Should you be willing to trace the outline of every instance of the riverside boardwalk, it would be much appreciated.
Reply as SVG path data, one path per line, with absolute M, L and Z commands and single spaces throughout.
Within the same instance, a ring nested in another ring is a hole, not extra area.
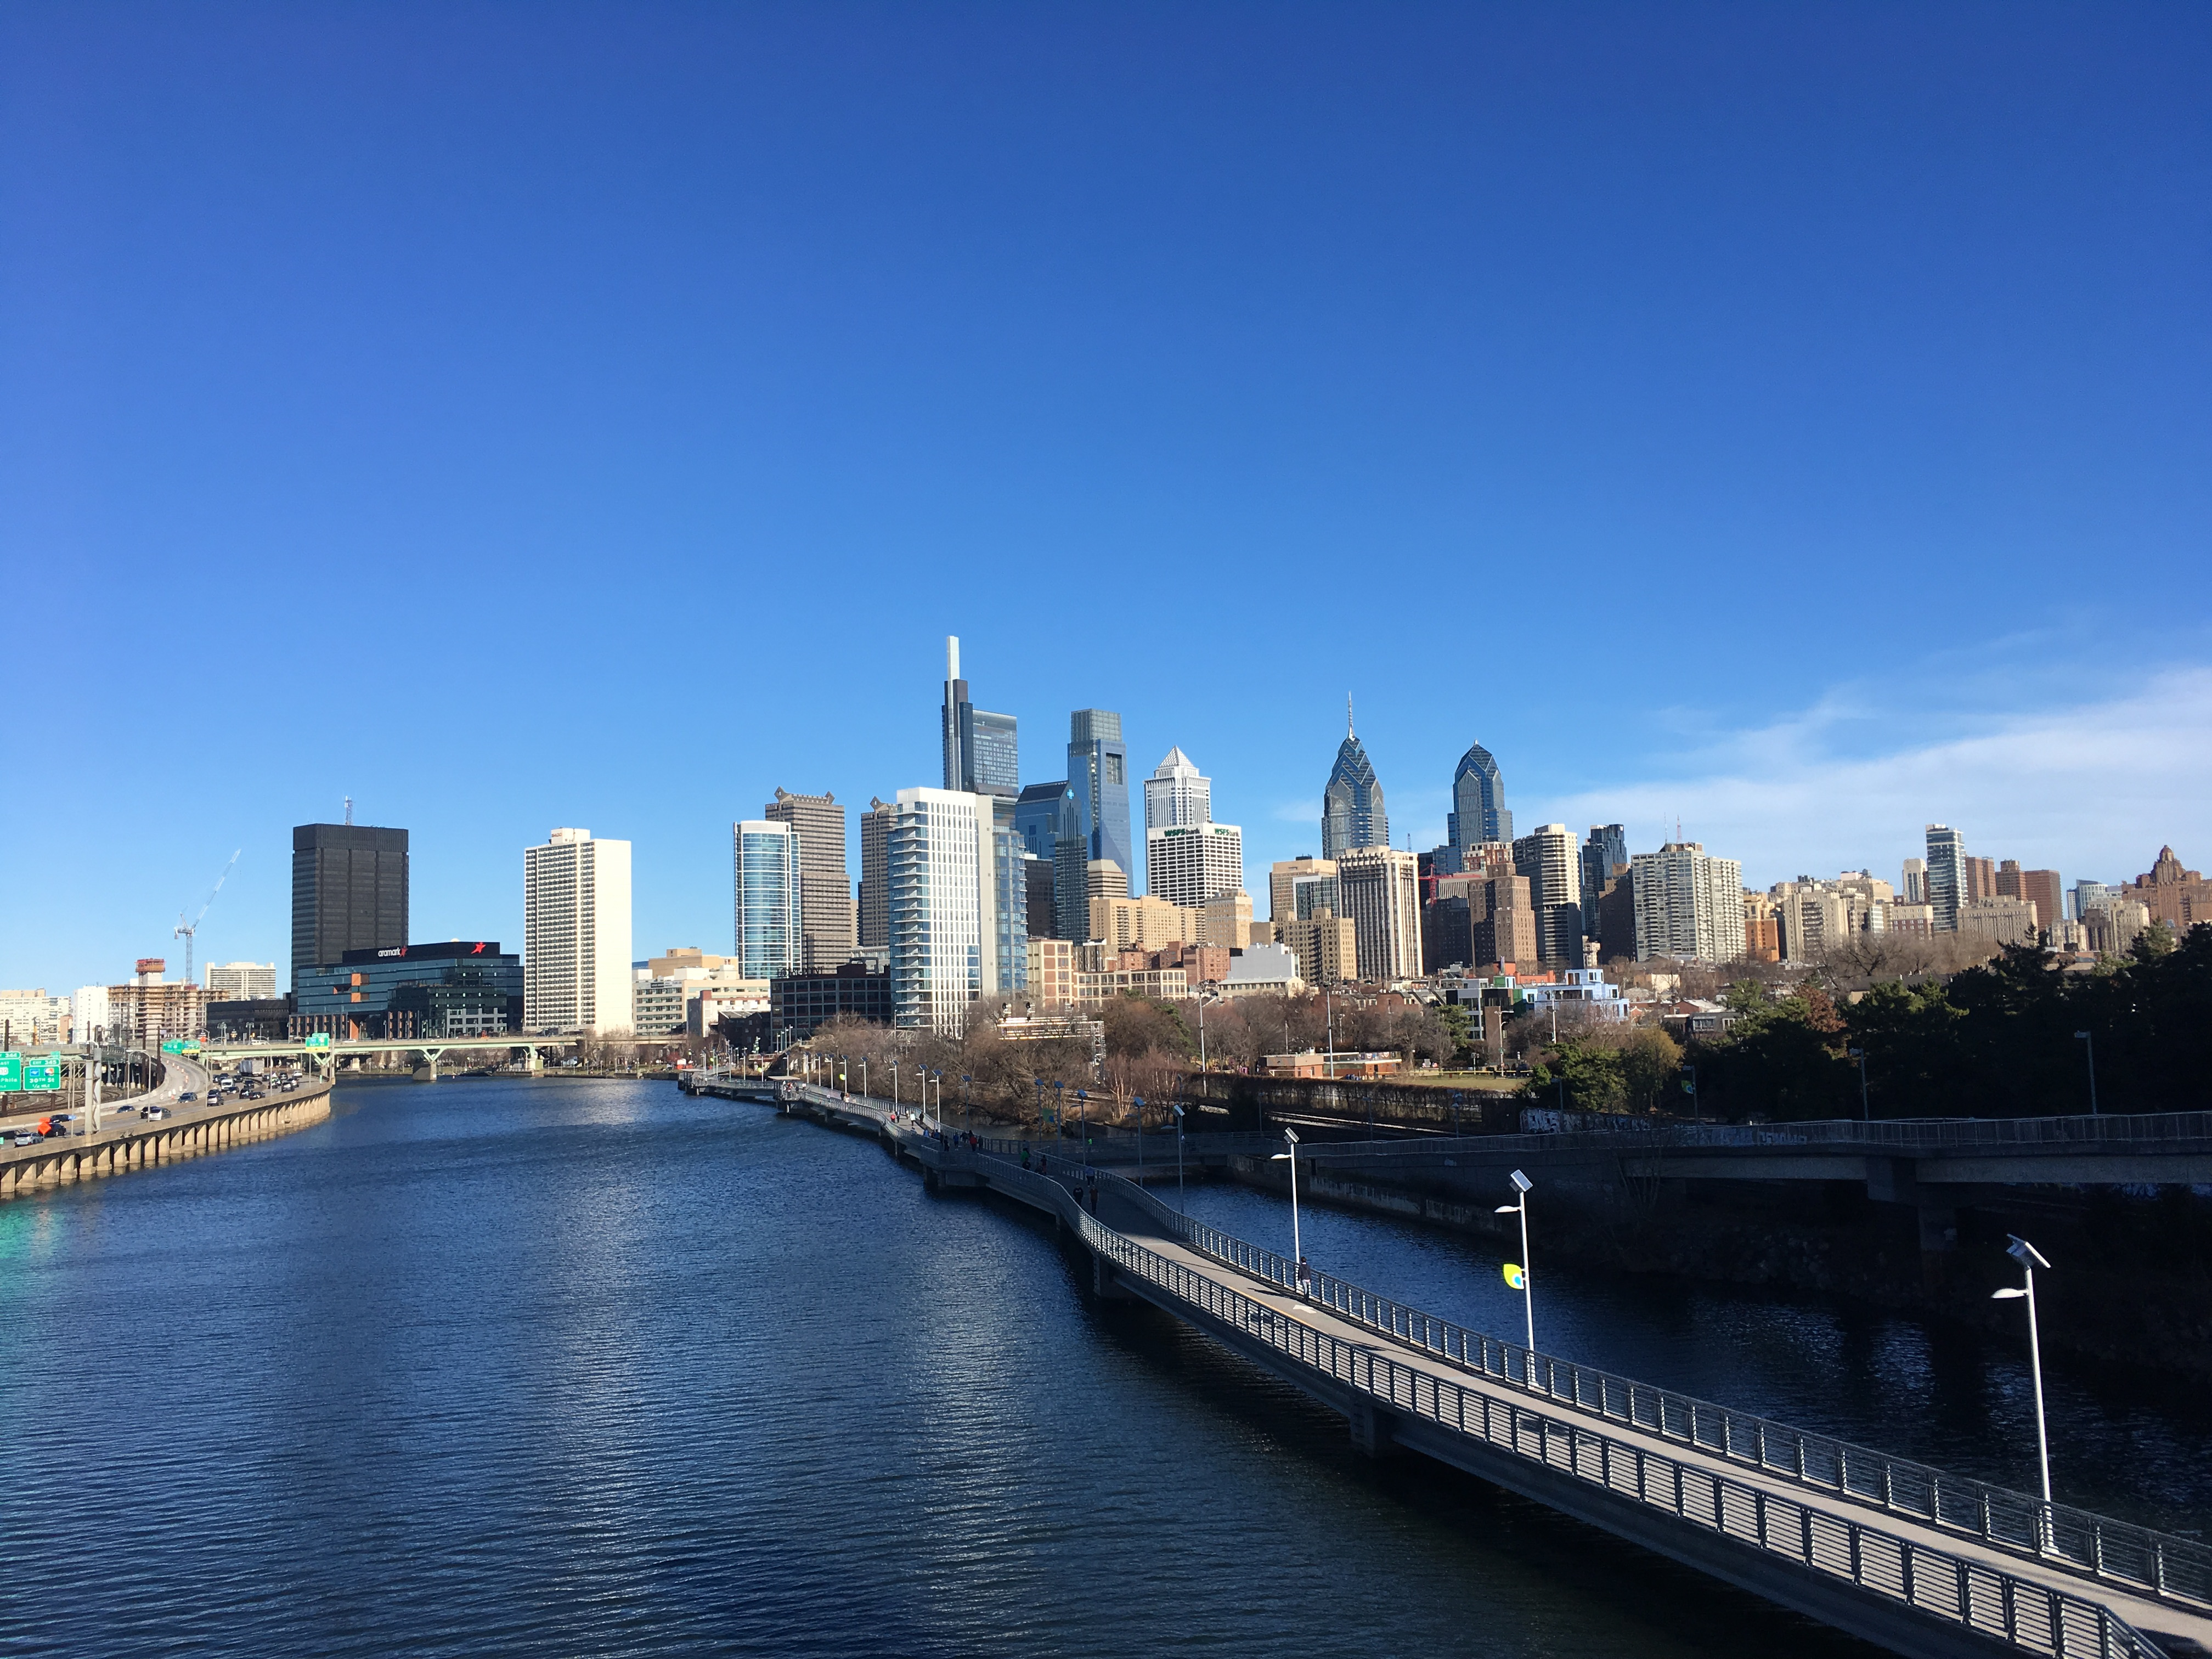
M 1345 1414 L 1356 1443 L 1375 1455 L 1426 1455 L 1893 1651 L 1908 1655 L 2186 1656 L 2212 1653 L 2212 1549 L 2031 1498 L 1564 1361 L 1457 1326 L 1322 1274 L 1298 1284 L 1295 1263 L 1181 1215 L 1137 1185 L 1039 1141 L 1026 1170 L 1017 1142 L 965 1143 L 925 1131 L 882 1103 L 797 1085 L 782 1091 L 781 1109 L 877 1135 L 935 1190 L 989 1192 L 1049 1216 L 1086 1256 L 1095 1294 L 1146 1300 Z

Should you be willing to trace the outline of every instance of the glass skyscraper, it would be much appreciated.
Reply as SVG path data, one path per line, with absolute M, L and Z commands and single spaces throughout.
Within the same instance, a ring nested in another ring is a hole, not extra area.
M 1389 846 L 1389 832 L 1384 796 L 1365 751 L 1352 729 L 1348 714 L 1347 735 L 1340 745 L 1324 793 L 1322 830 L 1322 857 L 1334 860 L 1345 852 L 1358 848 Z
M 797 828 L 783 821 L 740 821 L 733 826 L 734 952 L 744 978 L 769 979 L 798 972 L 802 957 L 800 840 Z
M 1452 808 L 1448 813 L 1448 843 L 1456 851 L 1486 842 L 1510 842 L 1514 838 L 1512 813 L 1505 807 L 1500 769 L 1492 754 L 1478 743 L 1465 751 L 1455 770 L 1451 791 Z M 1625 849 L 1620 862 L 1627 861 Z M 1463 858 L 1457 867 L 1465 869 Z
M 1011 799 L 1019 793 L 1018 725 L 1015 716 L 978 709 L 969 699 L 968 683 L 959 676 L 958 638 L 947 636 L 947 674 L 941 724 L 943 788 Z
M 1112 860 L 1133 884 L 1136 878 L 1132 839 L 1126 750 L 1119 713 L 1096 709 L 1084 709 L 1073 712 L 1068 753 L 1068 784 L 1073 792 L 1089 860 Z
M 1030 935 L 1079 940 L 1087 936 L 1088 918 L 1085 869 L 1090 854 L 1073 787 L 1066 780 L 1030 785 L 1021 790 L 1015 806 L 1014 831 L 1023 849 L 1047 864 L 1052 871 L 1053 902 L 1048 914 L 1031 905 L 1026 917 Z
M 1932 911 L 1932 927 L 1936 931 L 1954 931 L 1958 928 L 1960 906 L 1966 896 L 1966 860 L 1962 833 L 1946 825 L 1929 823 L 1925 828 L 1927 902 Z

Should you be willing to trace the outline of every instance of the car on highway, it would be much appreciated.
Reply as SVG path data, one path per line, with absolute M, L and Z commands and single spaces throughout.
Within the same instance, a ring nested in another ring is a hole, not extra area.
M 180 1103 L 187 1103 L 195 1101 L 198 1097 L 195 1092 L 187 1091 L 181 1093 L 179 1097 Z
M 34 1146 L 40 1138 L 37 1134 L 27 1130 L 19 1130 L 12 1134 L 10 1138 L 13 1145 L 19 1146 Z
M 157 1105 L 144 1108 L 143 1117 L 150 1120 L 164 1119 L 173 1115 L 167 1108 Z

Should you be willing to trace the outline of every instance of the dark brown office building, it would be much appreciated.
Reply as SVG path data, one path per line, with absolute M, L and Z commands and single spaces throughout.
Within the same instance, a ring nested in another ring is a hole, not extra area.
M 297 991 L 301 974 L 309 968 L 341 963 L 348 951 L 404 947 L 408 942 L 409 903 L 408 830 L 339 823 L 296 826 L 294 832 L 291 989 Z

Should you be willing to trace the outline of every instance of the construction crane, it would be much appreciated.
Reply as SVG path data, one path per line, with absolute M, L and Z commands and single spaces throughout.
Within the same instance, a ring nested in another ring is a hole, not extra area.
M 187 925 L 180 911 L 179 923 L 173 935 L 185 939 L 186 951 L 184 981 L 188 984 L 194 983 L 193 953 L 198 927 L 210 908 L 230 871 L 242 853 L 242 848 L 236 850 L 221 873 L 198 916 Z

